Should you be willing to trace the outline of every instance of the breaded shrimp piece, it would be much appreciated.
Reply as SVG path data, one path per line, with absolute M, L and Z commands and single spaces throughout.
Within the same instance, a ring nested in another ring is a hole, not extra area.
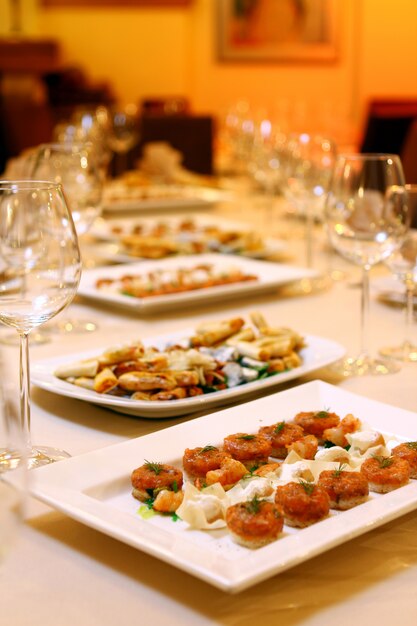
M 273 503 L 263 499 L 259 499 L 255 496 L 252 500 L 238 503 L 229 507 L 226 512 L 226 524 L 234 540 L 238 543 L 249 548 L 257 548 L 267 544 L 277 539 L 282 532 L 284 520 L 281 510 Z
M 163 489 L 167 490 L 177 491 L 181 490 L 183 483 L 183 478 L 182 471 L 170 465 L 146 461 L 143 465 L 133 470 L 131 477 L 131 481 L 133 489 L 132 493 L 134 497 L 142 501 L 145 501 L 156 496 L 158 492 Z
M 320 473 L 317 484 L 326 491 L 330 499 L 330 509 L 347 510 L 367 500 L 369 493 L 368 483 L 364 475 L 359 472 L 343 471 L 343 463 L 338 470 L 325 470 Z
M 181 490 L 176 492 L 171 490 L 163 489 L 159 491 L 153 503 L 152 508 L 157 511 L 163 513 L 172 513 L 176 511 L 182 503 L 184 496 L 184 492 Z
M 234 459 L 238 460 L 246 466 L 250 470 L 268 462 L 268 459 L 271 453 L 272 447 L 271 442 L 267 436 L 263 434 L 257 434 L 237 433 L 227 436 L 224 440 L 224 448 Z
M 417 479 L 417 442 L 413 441 L 399 444 L 399 445 L 392 449 L 392 455 L 396 457 L 400 457 L 408 462 L 410 467 L 410 478 Z
M 310 460 L 314 459 L 318 449 L 318 439 L 313 435 L 307 435 L 287 446 L 288 454 L 292 451 L 296 452 L 299 456 L 306 460 Z
M 278 458 L 285 459 L 288 453 L 287 447 L 304 436 L 304 432 L 301 426 L 283 421 L 270 426 L 267 426 L 260 428 L 259 433 L 267 436 L 270 440 L 272 445 L 271 456 Z
M 219 482 L 225 490 L 229 489 L 248 473 L 245 466 L 239 461 L 230 457 L 226 457 L 221 463 L 220 468 L 218 469 L 207 472 L 204 483 L 207 486 Z M 197 488 L 204 482 L 197 478 L 196 483 Z
M 410 472 L 410 466 L 408 462 L 398 456 L 392 456 L 388 457 L 380 456 L 373 456 L 365 460 L 361 466 L 361 472 L 369 482 L 369 490 L 380 493 L 387 493 L 398 488 L 403 486 L 409 482 Z
M 197 477 L 204 478 L 209 471 L 215 470 L 220 468 L 222 461 L 226 458 L 230 457 L 229 453 L 214 446 L 208 445 L 203 447 L 199 447 L 192 449 L 186 448 L 183 457 L 183 466 L 188 475 L 192 477 Z
M 294 423 L 302 427 L 306 433 L 316 436 L 320 444 L 324 439 L 323 432 L 327 429 L 339 426 L 340 418 L 337 414 L 323 410 L 321 411 L 299 412 L 294 418 Z
M 270 474 L 275 474 L 279 473 L 280 470 L 282 465 L 281 463 L 268 463 L 261 466 L 254 471 L 253 474 L 257 476 L 264 477 L 269 475 Z
M 332 442 L 335 446 L 345 447 L 349 444 L 346 438 L 346 434 L 350 434 L 357 431 L 361 428 L 361 423 L 359 419 L 354 417 L 352 414 L 348 414 L 341 420 L 339 425 L 335 427 L 324 429 L 323 436 L 324 440 Z
M 276 488 L 275 503 L 281 507 L 284 515 L 285 523 L 291 526 L 303 528 L 321 520 L 329 514 L 330 504 L 330 498 L 324 489 L 311 482 L 303 481 L 291 482 Z

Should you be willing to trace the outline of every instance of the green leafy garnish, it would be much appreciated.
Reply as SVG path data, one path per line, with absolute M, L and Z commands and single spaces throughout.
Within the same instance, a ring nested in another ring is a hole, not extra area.
M 300 478 L 299 483 L 303 488 L 306 494 L 310 496 L 312 495 L 315 488 L 315 486 L 314 482 L 308 481 L 301 479 Z
M 313 417 L 316 418 L 325 418 L 329 417 L 329 411 L 328 409 L 324 409 L 326 410 L 319 411 L 315 413 Z
M 252 440 L 256 438 L 256 435 L 253 435 L 245 434 L 240 436 L 237 438 L 241 440 L 245 440 L 249 441 Z
M 406 445 L 409 448 L 413 450 L 417 451 L 417 441 L 412 441 L 414 442 L 407 442 Z
M 248 512 L 252 514 L 257 514 L 260 510 L 262 502 L 263 501 L 259 499 L 257 495 L 255 495 L 251 500 L 245 503 L 245 507 Z
M 179 492 L 178 491 L 178 484 L 176 480 L 174 480 L 172 484 L 172 491 L 175 493 Z
M 336 445 L 332 442 L 328 440 L 325 440 L 323 446 L 325 448 L 330 448 L 335 446 Z
M 218 449 L 217 447 L 210 445 L 206 445 L 208 446 L 204 446 L 198 453 L 199 454 L 203 454 L 210 451 L 217 451 Z
M 162 472 L 163 468 L 163 464 L 156 462 L 150 462 L 145 459 L 145 461 L 144 466 L 151 471 L 152 471 L 157 475 L 158 475 Z
M 285 421 L 284 421 L 277 423 L 277 424 L 274 429 L 274 434 L 278 434 L 284 429 L 285 425 Z
M 339 467 L 334 470 L 333 475 L 336 478 L 340 477 L 346 466 L 346 463 L 339 462 Z
M 387 457 L 375 455 L 371 456 L 378 462 L 381 469 L 387 468 L 391 466 L 394 462 L 394 458 L 392 457 Z

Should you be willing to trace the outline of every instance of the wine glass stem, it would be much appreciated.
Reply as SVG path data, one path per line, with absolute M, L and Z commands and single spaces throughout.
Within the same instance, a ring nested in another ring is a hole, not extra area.
M 24 440 L 29 451 L 31 447 L 30 424 L 30 381 L 29 358 L 29 337 L 28 333 L 19 333 L 20 341 L 20 404 L 21 424 Z
M 367 264 L 362 267 L 362 281 L 361 304 L 361 355 L 365 356 L 369 356 L 369 348 L 368 344 L 369 338 L 369 315 L 370 307 L 369 284 L 369 279 L 370 265 Z
M 405 343 L 411 343 L 411 332 L 413 327 L 414 309 L 414 293 L 415 285 L 413 279 L 409 277 L 405 278 L 406 296 L 406 307 L 405 311 L 406 317 L 406 330 Z
M 306 232 L 305 230 L 306 246 L 306 264 L 308 268 L 312 268 L 313 264 L 313 234 L 314 220 L 312 210 L 307 201 L 305 205 L 305 224 Z

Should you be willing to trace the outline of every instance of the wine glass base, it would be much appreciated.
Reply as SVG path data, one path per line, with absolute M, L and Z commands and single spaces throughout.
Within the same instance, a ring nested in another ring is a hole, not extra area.
M 379 351 L 382 356 L 405 362 L 417 362 L 417 346 L 409 342 L 404 342 L 401 346 L 393 347 L 387 347 L 383 348 Z
M 366 355 L 362 355 L 358 357 L 348 357 L 338 362 L 331 366 L 331 370 L 336 373 L 345 378 L 357 376 L 374 375 L 385 375 L 395 373 L 400 370 L 400 365 L 393 360 L 389 359 L 382 359 L 374 358 Z
M 24 460 L 27 464 L 28 469 L 32 469 L 68 458 L 72 455 L 63 450 L 50 447 L 41 446 L 37 446 L 30 449 L 26 455 L 24 456 L 19 452 L 12 450 L 0 449 L 0 472 L 16 469 Z
M 65 319 L 61 321 L 49 324 L 44 326 L 44 330 L 49 333 L 59 334 L 78 333 L 88 333 L 96 331 L 98 327 L 95 323 L 89 320 L 77 319 L 72 318 L 70 319 Z

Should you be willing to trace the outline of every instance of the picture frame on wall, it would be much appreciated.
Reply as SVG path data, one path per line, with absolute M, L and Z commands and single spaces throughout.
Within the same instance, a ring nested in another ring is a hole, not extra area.
M 305 62 L 336 61 L 338 54 L 337 38 L 338 14 L 338 0 L 217 0 L 217 19 L 218 55 L 220 61 Z

